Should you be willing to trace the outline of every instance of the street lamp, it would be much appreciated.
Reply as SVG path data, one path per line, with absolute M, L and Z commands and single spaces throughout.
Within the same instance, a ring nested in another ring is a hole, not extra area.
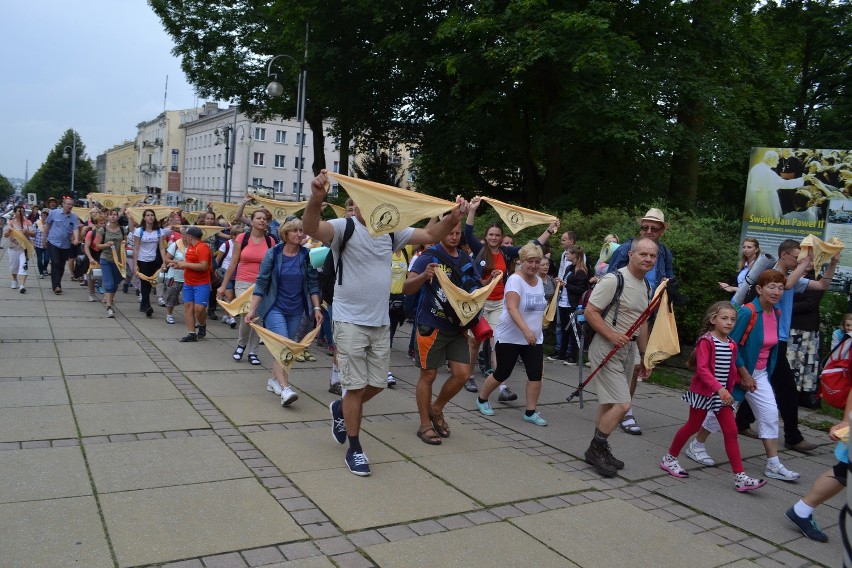
M 307 66 L 309 31 L 309 24 L 306 22 L 306 29 L 304 59 L 299 76 L 298 89 L 297 112 L 297 119 L 300 123 L 299 145 L 298 154 L 297 191 L 297 196 L 296 201 L 301 201 L 305 125 L 306 83 L 307 75 Z M 288 55 L 282 54 L 271 58 L 268 63 L 268 78 L 272 79 L 268 85 L 266 90 L 270 97 L 280 97 L 284 92 L 284 88 L 277 80 L 277 73 L 272 73 L 272 65 L 275 60 L 282 57 L 289 59 L 298 67 L 298 62 L 292 57 Z
M 70 151 L 71 163 L 71 182 L 70 191 L 72 197 L 75 201 L 77 196 L 75 188 L 76 159 L 77 155 L 76 148 L 77 147 L 76 140 L 76 133 L 72 131 L 72 146 L 65 146 L 63 150 L 63 158 L 67 159 Z
M 225 160 L 223 165 L 224 169 L 223 188 L 223 202 L 228 202 L 228 178 L 229 170 L 232 169 L 233 165 L 230 160 L 230 154 L 231 144 L 230 146 L 231 133 L 233 129 L 232 125 L 225 123 L 218 125 L 214 132 L 216 139 L 214 146 L 224 142 L 225 146 Z

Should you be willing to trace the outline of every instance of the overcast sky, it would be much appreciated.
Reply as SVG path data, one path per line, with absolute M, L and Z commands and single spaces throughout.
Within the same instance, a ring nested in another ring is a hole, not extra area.
M 83 0 L 76 2 L 53 0 L 25 0 L 3 3 L 3 21 L 0 25 L 0 86 L 0 107 L 4 119 L 0 123 L 0 173 L 8 177 L 24 178 L 25 161 L 29 159 L 29 176 L 33 175 L 66 129 L 78 130 L 90 158 L 119 143 L 135 137 L 137 123 L 156 117 L 163 109 L 165 82 L 168 74 L 167 109 L 192 108 L 196 103 L 194 89 L 187 83 L 178 59 L 170 53 L 174 45 L 146 0 Z

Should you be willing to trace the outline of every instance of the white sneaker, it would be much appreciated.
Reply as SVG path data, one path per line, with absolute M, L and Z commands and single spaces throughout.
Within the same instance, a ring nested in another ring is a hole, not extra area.
M 173 315 L 169 314 L 166 315 L 166 320 L 167 324 L 174 324 L 175 322 Z
M 289 386 L 282 388 L 280 396 L 281 398 L 281 405 L 286 407 L 290 405 L 298 399 L 298 394 Z
M 800 478 L 800 474 L 796 472 L 789 470 L 780 463 L 776 466 L 772 466 L 768 464 L 767 465 L 764 472 L 765 476 L 775 479 L 790 482 L 796 481 Z
M 279 396 L 282 394 L 283 389 L 276 379 L 274 377 L 269 379 L 268 378 L 267 387 L 267 391 L 275 394 Z
M 10 286 L 11 289 L 17 289 L 18 287 L 18 282 L 14 280 L 13 280 Z
M 107 311 L 107 318 L 114 318 L 114 312 L 112 308 L 108 306 Z
M 697 441 L 693 440 L 687 447 L 685 451 L 687 457 L 700 464 L 708 466 L 714 466 L 715 462 L 711 456 L 708 453 L 704 447 L 698 449 L 696 446 Z
M 88 301 L 91 302 L 96 302 L 97 300 L 97 299 L 93 294 L 89 294 L 88 297 Z
M 159 296 L 158 301 L 159 306 L 164 307 L 166 305 L 164 300 L 161 296 L 160 298 Z

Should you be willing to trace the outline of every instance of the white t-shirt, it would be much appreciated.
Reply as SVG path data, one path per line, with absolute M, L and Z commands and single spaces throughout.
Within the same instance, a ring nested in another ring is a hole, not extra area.
M 332 317 L 334 321 L 377 327 L 390 324 L 388 306 L 391 284 L 391 263 L 392 251 L 391 238 L 388 234 L 372 237 L 365 226 L 354 218 L 354 232 L 346 244 L 342 257 L 342 285 L 335 283 Z M 334 254 L 335 264 L 346 225 L 346 219 L 334 219 L 329 221 L 335 231 L 330 250 Z M 394 250 L 399 250 L 407 244 L 413 233 L 413 228 L 406 228 L 394 233 Z
M 233 249 L 233 244 L 231 241 L 227 241 L 222 244 L 218 250 L 218 252 L 222 252 L 226 253 L 221 262 L 220 267 L 226 270 L 228 269 L 231 261 Z
M 172 255 L 175 261 L 184 261 L 185 257 L 184 252 L 179 249 L 176 242 L 171 242 L 167 248 L 168 254 Z M 184 282 L 184 270 L 170 267 L 166 276 L 168 278 L 172 278 L 177 282 Z
M 523 319 L 529 329 L 536 334 L 537 345 L 543 343 L 543 319 L 547 306 L 543 284 L 540 277 L 536 277 L 536 285 L 530 286 L 519 274 L 512 274 L 506 281 L 504 289 L 504 296 L 511 292 L 517 293 L 520 297 L 518 308 Z M 503 343 L 527 345 L 528 343 L 523 334 L 513 321 L 504 301 L 503 310 L 495 334 L 496 340 Z
M 167 237 L 172 233 L 171 229 L 163 229 L 151 231 L 146 231 L 139 227 L 134 232 L 134 237 L 140 237 L 140 241 L 139 250 L 135 251 L 137 261 L 148 262 L 155 261 L 160 240 Z

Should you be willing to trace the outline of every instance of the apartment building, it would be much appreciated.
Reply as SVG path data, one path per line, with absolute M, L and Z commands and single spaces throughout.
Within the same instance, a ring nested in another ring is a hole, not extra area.
M 165 111 L 152 120 L 140 122 L 137 126 L 137 136 L 135 141 L 136 161 L 136 178 L 133 187 L 138 192 L 154 195 L 158 203 L 168 205 L 177 205 L 180 200 L 183 183 L 182 176 L 183 172 L 184 134 L 180 127 L 197 119 L 199 115 L 199 109 L 194 108 L 181 110 Z

